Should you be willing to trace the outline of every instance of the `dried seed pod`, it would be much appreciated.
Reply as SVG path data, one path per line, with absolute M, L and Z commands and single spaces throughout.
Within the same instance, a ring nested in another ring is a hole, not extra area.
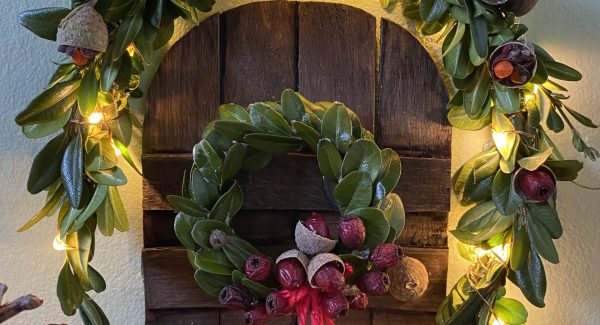
M 238 284 L 235 284 L 224 287 L 219 294 L 219 303 L 224 305 L 232 309 L 247 309 L 251 307 L 254 301 L 254 297 L 250 290 L 243 286 Z
M 251 307 L 253 308 L 246 311 L 243 316 L 245 324 L 250 325 L 260 325 L 267 324 L 272 317 L 269 313 L 268 315 L 264 302 L 261 302 Z
M 315 255 L 321 253 L 325 253 L 330 251 L 334 248 L 337 243 L 337 241 L 322 236 L 312 231 L 307 227 L 300 221 L 296 224 L 295 233 L 295 241 L 298 248 L 303 252 L 310 255 Z
M 388 292 L 390 285 L 390 278 L 387 273 L 376 271 L 370 271 L 363 274 L 360 278 L 358 282 L 359 289 L 369 295 L 376 296 L 380 296 L 385 294 Z
M 351 286 L 346 286 L 342 292 L 348 301 L 350 309 L 364 309 L 368 307 L 369 300 L 367 295 L 361 291 L 355 284 Z
M 326 223 L 325 219 L 322 215 L 313 212 L 307 219 L 304 223 L 307 228 L 319 235 L 323 237 L 331 239 L 330 231 Z
M 398 264 L 400 260 L 400 256 L 403 254 L 401 250 L 398 245 L 391 243 L 385 243 L 376 246 L 370 254 L 370 258 L 374 266 L 381 269 L 393 266 Z
M 350 249 L 357 249 L 361 247 L 364 243 L 366 236 L 366 230 L 363 221 L 359 218 L 353 215 L 343 216 L 340 221 L 339 226 L 339 236 L 341 241 L 344 246 Z
M 389 291 L 394 298 L 402 302 L 413 301 L 421 297 L 427 289 L 429 282 L 429 277 L 427 269 L 419 260 L 409 257 L 403 257 L 398 265 L 387 269 L 387 273 L 390 277 L 391 281 L 391 285 Z
M 327 265 L 331 265 L 335 266 L 342 277 L 345 271 L 345 267 L 343 262 L 340 257 L 334 254 L 328 253 L 321 253 L 313 258 L 310 262 L 308 266 L 308 279 L 310 284 L 313 288 L 317 288 L 317 284 L 315 282 L 315 276 L 319 270 Z M 342 285 L 339 289 L 343 288 L 343 283 Z
M 279 291 L 274 291 L 269 294 L 266 299 L 266 309 L 268 314 L 276 316 L 281 316 L 292 312 L 293 308 L 293 305 L 290 305 L 288 298 Z
M 537 67 L 537 60 L 533 46 L 531 44 L 521 41 L 510 41 L 499 46 L 491 53 L 489 61 L 489 70 L 491 78 L 497 83 L 508 88 L 517 88 L 527 83 L 534 77 Z
M 301 252 L 297 250 L 291 250 L 285 252 L 278 257 L 276 261 L 276 276 L 283 288 L 290 289 L 297 288 L 306 282 L 307 277 L 306 272 L 308 262 L 308 258 Z
M 321 305 L 322 309 L 327 317 L 334 319 L 338 319 L 343 318 L 347 315 L 349 308 L 349 304 L 345 296 L 340 292 L 335 292 L 333 293 L 327 293 L 322 296 L 321 301 Z
M 273 268 L 273 263 L 271 259 L 263 255 L 251 255 L 247 260 L 244 266 L 244 272 L 247 277 L 251 280 L 257 282 L 265 282 L 270 276 L 272 272 Z
M 550 168 L 543 165 L 534 171 L 530 171 L 523 168 L 519 168 L 512 179 L 513 187 L 517 193 L 524 201 L 532 203 L 538 203 L 545 202 L 556 193 L 556 177 Z
M 91 50 L 98 52 L 105 52 L 108 45 L 108 31 L 107 26 L 103 20 L 102 16 L 94 9 L 95 1 L 90 1 L 80 5 L 68 14 L 59 24 L 57 32 L 57 43 L 61 46 L 68 46 L 76 48 Z

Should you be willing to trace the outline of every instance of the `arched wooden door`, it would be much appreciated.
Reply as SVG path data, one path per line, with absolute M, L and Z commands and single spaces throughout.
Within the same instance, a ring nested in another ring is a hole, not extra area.
M 168 194 L 178 194 L 183 171 L 191 166 L 191 149 L 198 142 L 207 123 L 216 118 L 218 104 L 232 102 L 246 105 L 254 101 L 278 98 L 284 88 L 294 88 L 313 100 L 337 100 L 343 102 L 360 116 L 364 126 L 373 131 L 380 146 L 393 148 L 402 155 L 403 173 L 397 190 L 403 199 L 407 213 L 406 227 L 399 241 L 407 255 L 420 259 L 430 270 L 430 288 L 420 301 L 403 304 L 389 297 L 371 298 L 371 310 L 351 312 L 343 324 L 433 324 L 436 308 L 444 297 L 447 267 L 447 218 L 450 190 L 450 130 L 445 117 L 446 92 L 435 65 L 427 53 L 409 33 L 387 20 L 381 21 L 379 44 L 375 18 L 361 10 L 338 4 L 282 2 L 278 1 L 249 4 L 211 17 L 183 38 L 166 56 L 153 82 L 148 99 L 144 130 L 144 248 L 143 257 L 147 318 L 147 324 L 242 324 L 241 313 L 219 309 L 217 301 L 203 293 L 196 284 L 184 249 L 180 247 L 173 230 L 174 213 L 165 198 Z M 252 174 L 252 182 L 242 179 L 245 198 L 243 209 L 235 220 L 234 227 L 241 236 L 262 247 L 265 252 L 276 254 L 293 244 L 293 227 L 298 218 L 307 217 L 310 211 L 322 211 L 329 215 L 332 224 L 336 223 L 334 212 L 324 197 L 318 168 L 315 157 L 297 154 L 274 159 L 266 170 Z M 281 318 L 275 324 L 290 324 L 291 318 Z

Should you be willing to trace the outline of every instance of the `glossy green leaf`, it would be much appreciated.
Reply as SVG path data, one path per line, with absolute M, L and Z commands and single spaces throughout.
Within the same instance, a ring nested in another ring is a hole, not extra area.
M 189 193 L 192 199 L 196 202 L 198 206 L 204 208 L 211 208 L 218 198 L 219 194 L 218 184 L 209 180 L 204 176 L 200 170 L 195 168 L 191 174 L 189 188 Z
M 22 131 L 25 136 L 30 139 L 36 139 L 48 136 L 62 129 L 67 123 L 71 117 L 72 109 L 68 109 L 63 115 L 52 121 L 44 123 L 36 124 L 25 125 L 22 127 Z
M 454 236 L 461 241 L 467 244 L 476 245 L 491 238 L 495 235 L 504 231 L 511 226 L 514 220 L 514 216 L 505 216 L 499 213 L 492 201 L 488 201 L 477 205 L 466 212 L 459 221 L 456 230 L 450 231 Z
M 90 284 L 93 290 L 98 293 L 104 292 L 106 288 L 106 284 L 105 280 L 100 273 L 96 270 L 90 265 L 88 265 L 88 275 L 90 280 Z
M 419 9 L 421 18 L 427 23 L 431 23 L 435 22 L 439 20 L 448 12 L 450 4 L 444 0 L 423 0 L 419 2 Z
M 547 282 L 543 264 L 540 258 L 536 252 L 530 251 L 529 257 L 527 263 L 527 267 L 521 270 L 509 273 L 509 279 L 519 287 L 526 298 L 534 305 L 541 308 L 545 307 L 544 298 L 545 298 Z
M 259 283 L 253 281 L 247 278 L 243 278 L 242 281 L 242 285 L 246 287 L 252 291 L 259 299 L 266 299 L 266 298 L 269 294 L 270 293 L 274 291 L 274 290 L 263 285 Z
M 199 206 L 195 201 L 189 199 L 174 195 L 168 195 L 167 199 L 172 206 L 179 211 L 191 216 L 202 218 L 206 217 L 210 213 L 207 209 Z
M 231 263 L 227 258 L 226 254 L 222 250 L 212 249 L 206 249 L 195 254 L 195 260 L 194 262 L 198 269 L 212 274 L 229 275 L 234 271 L 234 267 Z
M 347 214 L 358 216 L 363 222 L 366 230 L 366 238 L 363 246 L 367 248 L 372 249 L 376 246 L 385 242 L 388 236 L 390 227 L 388 220 L 385 216 L 383 211 L 377 208 L 360 208 L 351 211 Z
M 246 148 L 247 147 L 240 143 L 234 143 L 229 149 L 225 155 L 223 162 L 222 172 L 221 185 L 222 185 L 227 181 L 234 178 L 238 173 L 242 167 Z
M 322 139 L 318 142 L 317 155 L 318 164 L 322 175 L 327 179 L 331 181 L 336 183 L 340 180 L 342 173 L 342 159 L 339 153 L 333 144 L 329 139 Z
M 196 281 L 200 288 L 210 295 L 217 297 L 222 289 L 228 285 L 232 284 L 231 277 L 222 275 L 212 274 L 201 270 L 197 270 L 194 275 Z
M 170 21 L 169 23 L 162 25 L 159 29 L 157 34 L 153 45 L 154 49 L 155 50 L 156 50 L 160 49 L 166 45 L 173 36 L 175 31 L 175 25 L 174 21 Z
M 95 182 L 101 184 L 112 186 L 119 186 L 127 184 L 127 179 L 125 175 L 122 170 L 118 167 L 114 167 L 110 169 L 98 171 L 93 171 L 85 173 Z
M 346 153 L 348 150 L 352 136 L 352 123 L 347 109 L 342 103 L 334 103 L 334 105 L 325 112 L 321 128 L 321 133 L 322 137 L 331 140 L 331 141 L 341 153 Z
M 350 148 L 344 157 L 342 164 L 342 176 L 348 175 L 351 171 L 360 170 L 369 173 L 372 181 L 376 180 L 379 174 L 379 170 L 382 161 L 381 152 L 378 147 L 374 142 L 368 140 L 360 139 L 351 145 Z
M 553 152 L 553 148 L 547 148 L 546 150 L 537 153 L 531 156 L 522 158 L 518 160 L 518 164 L 525 169 L 530 170 L 528 171 L 533 171 L 537 169 L 545 163 L 547 159 L 551 156 Z
M 84 169 L 82 136 L 80 131 L 72 139 L 66 149 L 61 164 L 61 176 L 67 196 L 72 206 L 78 209 L 82 207 L 83 185 L 83 177 Z
M 396 230 L 398 236 L 403 231 L 405 224 L 405 210 L 401 198 L 395 193 L 390 193 L 383 198 L 378 204 L 377 207 L 381 210 L 391 226 Z
M 447 116 L 450 123 L 453 127 L 463 130 L 476 131 L 481 129 L 491 124 L 491 116 L 489 113 L 480 119 L 471 119 L 466 112 L 463 106 L 455 106 L 457 107 L 452 107 Z
M 486 58 L 488 54 L 488 35 L 487 22 L 483 16 L 477 16 L 474 12 L 475 8 L 472 7 L 472 3 L 469 1 L 465 1 L 466 7 L 469 17 L 469 28 L 471 39 L 474 45 L 474 47 L 479 58 Z
M 454 49 L 454 48 L 460 44 L 465 33 L 466 29 L 466 24 L 459 22 L 458 22 L 456 27 L 455 28 L 452 33 L 450 33 L 448 37 L 451 41 L 445 45 L 444 50 L 442 56 L 446 56 L 450 50 Z
M 103 58 L 100 77 L 101 82 L 101 89 L 106 92 L 110 90 L 118 75 L 122 64 L 122 57 L 118 55 L 118 58 L 113 60 L 111 54 L 114 49 L 111 48 L 107 54 Z
M 579 171 L 583 170 L 583 164 L 576 160 L 546 160 L 545 165 L 551 169 L 555 175 L 558 181 L 571 181 L 576 179 L 578 175 Z
M 559 262 L 558 253 L 554 244 L 552 237 L 546 228 L 541 221 L 534 217 L 529 217 L 527 220 L 527 232 L 531 243 L 532 249 L 538 253 L 545 259 L 549 262 L 555 264 Z
M 518 271 L 523 269 L 527 265 L 527 261 L 529 257 L 530 251 L 530 245 L 525 225 L 520 225 L 517 221 L 513 226 L 512 233 L 512 244 L 510 256 L 510 266 L 513 271 Z
M 318 148 L 317 148 L 319 140 L 320 140 L 321 136 L 317 131 L 310 126 L 301 122 L 293 121 L 292 124 L 293 127 L 296 132 L 313 152 L 316 153 Z
M 102 204 L 107 196 L 109 187 L 106 185 L 98 184 L 96 188 L 92 197 L 78 217 L 73 227 L 76 231 L 82 228 L 87 220 L 91 217 Z
M 496 316 L 506 324 L 515 325 L 525 324 L 527 320 L 528 314 L 526 309 L 524 305 L 518 301 L 513 299 L 503 297 L 495 301 L 494 305 L 493 310 Z
M 281 98 L 281 105 L 283 113 L 287 120 L 289 121 L 308 122 L 308 117 L 302 99 L 291 89 L 287 89 L 282 92 Z
M 90 282 L 88 274 L 88 262 L 93 239 L 93 231 L 96 230 L 87 224 L 76 232 L 68 234 L 66 237 L 65 244 L 73 249 L 66 250 L 67 257 L 76 276 L 84 289 L 90 287 Z
M 561 117 L 557 112 L 557 110 L 553 107 L 552 106 L 548 112 L 548 113 L 546 121 L 546 124 L 548 128 L 549 129 L 556 133 L 558 133 L 564 130 L 564 122 Z
M 402 172 L 402 167 L 400 158 L 396 151 L 390 148 L 386 148 L 381 151 L 382 158 L 386 157 L 385 159 L 390 161 L 389 169 L 385 175 L 381 178 L 380 182 L 385 189 L 387 193 L 391 193 L 395 189 L 397 185 Z
M 135 40 L 141 29 L 143 25 L 143 16 L 141 12 L 139 12 L 134 15 L 126 17 L 121 23 L 118 28 L 115 41 L 113 45 L 112 58 L 114 60 L 119 59 L 127 47 L 131 43 Z
M 82 79 L 81 84 L 78 91 L 78 102 L 79 110 L 83 116 L 88 116 L 94 112 L 96 107 L 98 96 L 99 86 L 99 82 L 96 76 L 95 68 L 95 64 L 91 63 L 89 68 L 84 75 Z
M 578 122 L 587 127 L 592 128 L 598 128 L 598 124 L 597 126 L 591 119 L 584 115 L 566 106 L 563 106 L 571 116 L 573 116 Z
M 292 131 L 286 120 L 284 119 L 282 115 L 263 103 L 255 103 L 250 105 L 249 110 L 249 114 L 253 125 L 265 132 L 269 134 L 284 136 L 292 136 Z
M 85 145 L 85 149 L 87 153 L 85 160 L 85 171 L 91 172 L 111 169 L 117 166 L 118 160 L 109 133 L 104 131 L 91 135 L 88 132 L 88 137 Z
M 581 73 L 574 69 L 564 64 L 554 61 L 550 61 L 544 60 L 544 65 L 547 71 L 548 75 L 557 79 L 568 81 L 581 81 L 582 77 Z
M 243 271 L 243 267 L 246 261 L 250 255 L 259 253 L 257 252 L 259 251 L 246 241 L 238 237 L 230 235 L 231 236 L 227 236 L 227 240 L 223 248 L 224 252 L 226 253 L 229 260 L 235 265 L 238 270 Z
M 470 89 L 465 90 L 464 95 L 464 105 L 467 115 L 471 118 L 475 119 L 480 118 L 489 95 L 490 91 L 491 81 L 490 76 L 486 68 L 484 67 L 477 70 L 477 81 L 474 87 Z
M 49 40 L 54 41 L 56 40 L 57 30 L 61 21 L 70 11 L 69 9 L 57 7 L 50 7 L 46 8 L 43 8 L 25 11 L 19 14 L 17 19 L 18 23 L 25 27 L 39 37 Z
M 196 250 L 197 246 L 193 238 L 191 233 L 194 225 L 197 218 L 184 214 L 186 213 L 179 212 L 176 216 L 174 222 L 174 227 L 175 233 L 180 243 L 186 248 L 190 250 Z
M 244 108 L 239 105 L 231 103 L 232 104 L 226 104 L 220 105 L 218 109 L 219 111 L 219 115 L 222 120 L 239 122 L 248 123 L 248 124 L 252 123 L 249 113 Z
M 501 112 L 506 114 L 515 113 L 519 111 L 521 106 L 520 96 L 520 92 L 518 89 L 510 88 L 505 87 L 494 82 L 494 89 L 496 109 L 500 110 Z
M 84 291 L 79 282 L 71 270 L 68 259 L 66 259 L 59 274 L 57 286 L 57 294 L 63 313 L 68 316 L 74 315 L 78 307 L 80 306 L 83 299 L 83 295 Z
M 546 202 L 542 203 L 527 203 L 528 219 L 536 219 L 536 224 L 540 224 L 548 231 L 552 238 L 557 239 L 561 237 L 563 233 L 563 229 L 556 209 Z
M 343 178 L 336 187 L 333 193 L 338 207 L 343 214 L 347 214 L 350 211 L 369 206 L 371 202 L 373 194 L 372 182 L 369 174 L 363 171 L 354 171 Z
M 523 202 L 516 192 L 512 184 L 512 176 L 500 170 L 495 175 L 492 186 L 492 198 L 499 212 L 505 215 L 511 215 L 517 212 L 519 208 L 523 205 Z
M 69 111 L 77 99 L 77 90 L 80 84 L 80 80 L 74 80 L 57 84 L 57 85 L 44 91 L 29 103 L 29 104 L 23 111 L 19 113 L 15 119 L 16 123 L 21 126 L 33 124 L 45 123 L 53 121 L 60 118 L 68 111 Z
M 450 76 L 460 79 L 464 79 L 473 71 L 473 67 L 470 63 L 469 58 L 469 52 L 470 36 L 465 35 L 458 44 L 457 44 L 451 49 L 449 49 L 451 38 L 448 36 L 444 42 L 443 51 L 446 55 L 443 58 L 444 67 Z M 453 35 L 451 32 L 452 36 L 456 35 L 456 31 Z
M 252 125 L 247 123 L 227 120 L 222 120 L 220 121 L 215 121 L 214 126 L 215 130 L 216 130 L 224 136 L 232 140 L 238 141 L 242 141 L 244 136 L 248 134 L 255 133 L 261 133 L 261 130 Z
M 242 190 L 238 184 L 234 182 L 230 189 L 218 199 L 211 211 L 208 218 L 226 222 L 224 223 L 230 224 L 231 220 L 240 209 L 242 205 L 243 201 L 243 195 Z
M 277 155 L 281 155 L 296 151 L 300 149 L 302 142 L 301 138 L 284 136 L 273 135 L 258 133 L 252 133 L 244 136 L 243 140 L 251 146 L 259 150 L 269 154 Z
M 93 304 L 91 298 L 85 293 L 83 298 L 82 303 L 79 309 L 80 315 L 84 324 L 85 325 L 108 325 L 108 323 L 104 323 L 99 311 L 97 305 Z

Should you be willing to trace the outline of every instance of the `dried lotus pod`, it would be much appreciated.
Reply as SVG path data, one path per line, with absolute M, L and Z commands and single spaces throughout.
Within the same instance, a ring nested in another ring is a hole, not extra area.
M 307 269 L 308 279 L 309 283 L 311 287 L 316 288 L 317 286 L 313 283 L 313 279 L 318 270 L 322 267 L 330 263 L 334 264 L 343 275 L 345 271 L 345 266 L 343 261 L 338 255 L 330 253 L 322 253 L 317 255 L 311 259 Z
M 102 17 L 94 8 L 96 0 L 92 0 L 81 5 L 73 10 L 59 23 L 57 34 L 57 43 L 61 46 L 89 50 L 99 52 L 105 52 L 108 45 L 108 29 Z
M 429 282 L 429 275 L 427 270 L 423 263 L 414 258 L 408 257 L 403 257 L 398 265 L 387 269 L 387 274 L 390 276 L 391 282 L 389 289 L 390 294 L 396 299 L 403 302 L 413 301 L 418 299 L 426 292 Z
M 295 229 L 295 241 L 298 248 L 303 252 L 309 255 L 314 255 L 322 253 L 330 252 L 337 245 L 337 241 L 319 235 L 312 231 L 307 227 L 299 220 Z

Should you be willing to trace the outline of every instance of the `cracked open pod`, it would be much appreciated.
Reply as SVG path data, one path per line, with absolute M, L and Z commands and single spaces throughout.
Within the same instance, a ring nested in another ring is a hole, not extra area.
M 58 27 L 56 40 L 59 45 L 63 46 L 67 46 L 99 52 L 105 52 L 108 45 L 108 29 L 102 17 L 94 8 L 96 1 L 93 0 L 82 4 L 69 13 L 60 23 Z
M 344 274 L 345 270 L 344 264 L 341 258 L 335 254 L 329 253 L 321 253 L 312 258 L 309 263 L 307 272 L 308 274 L 308 280 L 310 284 L 313 288 L 317 287 L 315 283 L 313 283 L 313 279 L 315 275 L 322 267 L 331 263 L 337 267 L 341 274 Z
M 299 261 L 304 267 L 305 270 L 307 270 L 309 264 L 309 260 L 307 256 L 302 252 L 298 250 L 294 249 L 285 252 L 279 255 L 276 260 L 276 265 L 280 263 L 282 261 L 288 259 L 295 259 Z
M 303 221 L 298 221 L 295 230 L 295 241 L 298 248 L 303 252 L 310 255 L 315 255 L 317 254 L 330 252 L 337 245 L 337 241 L 319 235 L 312 231 L 301 222 Z

